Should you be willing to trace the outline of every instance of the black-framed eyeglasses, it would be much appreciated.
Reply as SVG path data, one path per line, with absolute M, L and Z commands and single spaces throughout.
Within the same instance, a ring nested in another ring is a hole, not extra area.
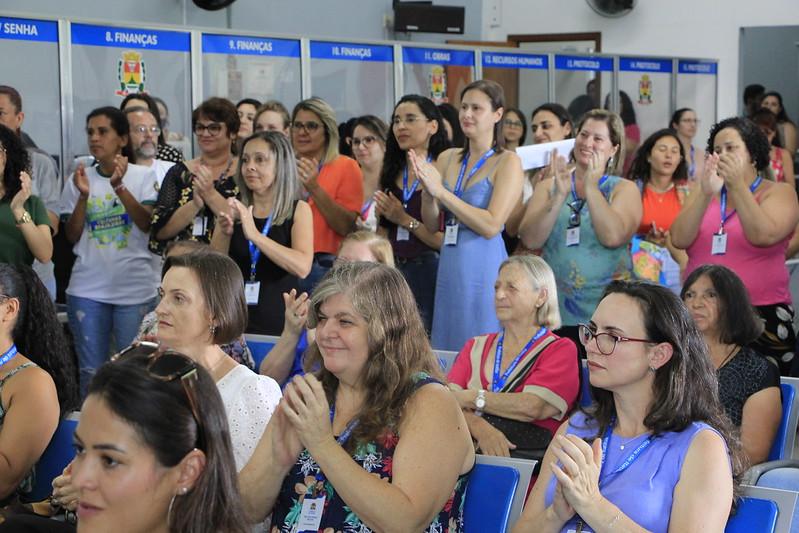
M 317 130 L 322 126 L 320 123 L 313 121 L 302 122 L 300 121 L 294 121 L 291 125 L 292 129 L 298 131 L 303 130 L 309 133 L 315 132 Z
M 222 130 L 223 124 L 217 122 L 213 122 L 208 124 L 196 123 L 194 127 L 194 133 L 199 136 L 206 132 L 211 136 L 215 136 L 220 134 Z
M 522 128 L 524 127 L 524 125 L 521 121 L 510 119 L 504 119 L 503 122 L 504 125 L 509 127 Z
M 131 345 L 111 357 L 111 361 L 118 361 L 133 353 L 146 355 L 148 359 L 146 370 L 151 377 L 164 382 L 171 382 L 179 378 L 187 399 L 189 406 L 198 428 L 198 440 L 200 445 L 204 445 L 202 437 L 204 428 L 200 419 L 197 398 L 196 384 L 198 380 L 198 368 L 196 363 L 185 355 L 167 349 L 163 349 L 156 343 L 144 341 Z
M 569 215 L 569 228 L 579 227 L 581 224 L 581 212 L 585 204 L 585 200 L 580 199 L 570 202 L 567 204 L 571 211 Z
M 591 329 L 591 327 L 585 324 L 579 324 L 578 328 L 579 334 L 579 339 L 582 345 L 587 347 L 590 342 L 595 339 L 598 350 L 602 355 L 609 356 L 613 353 L 616 347 L 618 342 L 628 342 L 655 343 L 652 340 L 627 337 L 612 333 L 604 332 L 598 333 Z

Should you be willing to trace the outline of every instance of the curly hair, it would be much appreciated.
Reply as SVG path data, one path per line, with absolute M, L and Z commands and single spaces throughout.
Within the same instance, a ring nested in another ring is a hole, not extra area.
M 626 177 L 632 180 L 640 180 L 645 185 L 650 180 L 651 166 L 649 159 L 651 153 L 658 141 L 666 137 L 670 137 L 674 139 L 679 147 L 680 159 L 672 175 L 672 181 L 686 181 L 688 177 L 686 160 L 684 148 L 677 135 L 676 131 L 666 128 L 657 131 L 648 137 L 638 149 Z
M 451 146 L 447 136 L 439 106 L 437 107 L 429 98 L 414 94 L 403 96 L 396 104 L 392 113 L 392 124 L 397 107 L 404 103 L 411 103 L 416 105 L 427 120 L 434 121 L 438 124 L 437 130 L 428 141 L 428 154 L 433 161 L 437 159 L 440 153 Z M 397 177 L 407 164 L 407 153 L 399 147 L 393 127 L 389 127 L 386 143 L 386 147 L 380 181 L 381 188 L 385 190 L 393 186 Z
M 742 139 L 753 163 L 758 172 L 763 172 L 769 167 L 770 161 L 770 146 L 767 137 L 757 125 L 748 118 L 736 117 L 730 117 L 719 122 L 713 125 L 710 132 L 708 140 L 707 149 L 707 153 L 714 153 L 714 143 L 716 135 L 721 131 L 727 128 L 731 128 L 737 131 Z
M 2 199 L 12 199 L 21 188 L 20 172 L 24 171 L 29 172 L 31 164 L 30 157 L 19 136 L 14 131 L 7 127 L 0 124 L 0 147 L 5 150 L 5 165 L 3 171 L 2 182 L 4 191 L 4 195 Z
M 191 116 L 192 130 L 194 130 L 198 121 L 203 117 L 208 120 L 225 124 L 227 130 L 226 135 L 231 135 L 237 133 L 240 127 L 240 120 L 236 106 L 230 101 L 224 98 L 216 97 L 211 97 L 203 102 L 196 108 L 193 111 Z
M 55 383 L 62 416 L 78 407 L 77 369 L 73 354 L 67 349 L 68 343 L 62 326 L 57 317 L 56 310 L 46 289 L 35 272 L 29 266 L 0 263 L 0 294 L 19 300 L 19 312 L 12 331 L 12 337 L 20 352 L 50 375 Z
M 359 445 L 372 441 L 389 430 L 396 432 L 406 404 L 415 389 L 415 379 L 419 373 L 425 373 L 443 381 L 440 368 L 430 345 L 413 295 L 403 276 L 397 269 L 377 263 L 353 262 L 336 264 L 321 281 L 312 294 L 309 316 L 309 327 L 318 327 L 321 305 L 332 296 L 342 294 L 348 296 L 354 309 L 366 321 L 369 355 L 360 378 L 365 391 L 365 396 L 361 409 L 355 416 L 360 422 L 344 447 L 351 452 Z M 329 403 L 334 404 L 339 380 L 324 367 L 324 362 L 317 343 L 312 343 L 304 357 L 305 372 L 314 372 L 322 383 Z
M 642 318 L 647 337 L 654 343 L 669 343 L 674 351 L 669 361 L 655 371 L 652 392 L 653 397 L 643 422 L 646 427 L 656 436 L 666 432 L 683 432 L 692 422 L 704 422 L 717 430 L 726 441 L 731 458 L 734 481 L 736 488 L 746 467 L 746 459 L 738 437 L 724 411 L 718 396 L 718 384 L 716 372 L 711 362 L 705 341 L 685 306 L 676 294 L 664 287 L 644 281 L 613 281 L 606 287 L 602 299 L 611 294 L 624 294 L 638 303 L 638 312 Z M 603 435 L 615 417 L 615 405 L 613 392 L 591 386 L 594 403 L 591 407 L 581 409 L 588 417 L 598 423 L 598 436 Z

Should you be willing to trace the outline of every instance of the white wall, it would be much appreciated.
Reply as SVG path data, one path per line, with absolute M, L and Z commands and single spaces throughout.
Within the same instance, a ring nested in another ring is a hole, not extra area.
M 502 17 L 500 27 L 491 29 L 485 9 L 483 20 L 483 40 L 504 40 L 508 34 L 524 34 L 602 32 L 602 52 L 607 53 L 626 53 L 714 58 L 719 60 L 719 89 L 718 114 L 720 118 L 736 114 L 739 107 L 738 73 L 739 51 L 739 29 L 744 26 L 770 26 L 799 24 L 799 6 L 795 0 L 728 0 L 723 2 L 711 0 L 640 0 L 633 12 L 622 18 L 615 19 L 600 17 L 582 0 L 484 0 L 486 8 L 495 3 L 500 4 Z M 785 68 L 795 69 L 796 65 L 792 63 Z

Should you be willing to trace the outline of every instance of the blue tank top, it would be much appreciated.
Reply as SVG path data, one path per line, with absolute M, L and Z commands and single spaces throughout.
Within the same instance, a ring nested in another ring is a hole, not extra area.
M 623 439 L 614 433 L 608 443 L 604 479 L 601 486 L 601 494 L 641 527 L 654 533 L 668 533 L 674 489 L 679 481 L 684 459 L 695 436 L 700 432 L 708 429 L 717 433 L 711 426 L 701 422 L 693 422 L 680 432 L 667 432 L 655 437 L 645 451 L 624 471 L 615 475 L 610 475 L 649 435 L 645 434 L 632 439 Z M 598 435 L 598 425 L 581 412 L 577 412 L 571 417 L 566 433 L 593 440 Z M 548 483 L 545 495 L 545 506 L 552 505 L 556 479 L 552 476 Z M 561 531 L 575 530 L 579 516 L 575 515 Z M 583 525 L 582 532 L 593 531 L 590 527 Z

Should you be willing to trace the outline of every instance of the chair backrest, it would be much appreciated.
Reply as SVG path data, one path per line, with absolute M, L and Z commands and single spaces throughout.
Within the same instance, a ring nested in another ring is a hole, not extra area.
M 464 533 L 504 533 L 508 530 L 510 512 L 519 481 L 519 472 L 514 468 L 506 466 L 498 466 L 478 463 L 474 466 L 469 478 L 465 496 L 464 517 Z
M 781 383 L 782 413 L 782 417 L 770 451 L 767 460 L 770 461 L 784 459 L 791 456 L 793 452 L 793 444 L 795 440 L 796 426 L 796 418 L 794 415 L 795 408 L 794 403 L 796 395 L 796 390 L 792 384 L 788 383 Z
M 442 371 L 446 376 L 452 367 L 457 356 L 458 352 L 454 351 L 440 350 L 434 350 L 434 352 L 439 361 L 441 365 Z
M 73 436 L 78 423 L 80 413 L 76 412 L 68 415 L 60 421 L 50 442 L 37 463 L 34 467 L 34 485 L 32 491 L 20 499 L 27 502 L 34 502 L 46 499 L 52 493 L 52 482 L 54 478 L 62 474 L 63 470 L 72 460 L 75 454 Z
M 778 508 L 778 513 L 776 527 L 776 532 L 790 532 L 794 531 L 793 523 L 799 524 L 799 520 L 796 516 L 799 512 L 797 508 L 797 502 L 799 502 L 799 493 L 789 490 L 784 490 L 766 487 L 746 485 L 741 485 L 742 493 L 744 496 L 774 501 Z
M 580 407 L 589 407 L 593 402 L 590 386 L 590 372 L 585 359 L 581 360 L 581 382 Z
M 485 464 L 501 466 L 508 466 L 514 468 L 518 471 L 520 476 L 518 485 L 512 503 L 509 518 L 509 527 L 512 528 L 520 516 L 526 502 L 528 490 L 537 462 L 536 460 L 507 457 L 492 456 L 476 454 L 476 462 L 479 464 Z
M 278 341 L 278 337 L 269 335 L 245 334 L 245 339 L 252 354 L 255 365 L 255 370 L 258 374 L 262 362 L 268 354 Z
M 725 533 L 775 533 L 778 514 L 778 506 L 774 501 L 765 499 L 749 497 L 742 497 L 740 501 L 735 515 L 730 518 L 725 528 Z

